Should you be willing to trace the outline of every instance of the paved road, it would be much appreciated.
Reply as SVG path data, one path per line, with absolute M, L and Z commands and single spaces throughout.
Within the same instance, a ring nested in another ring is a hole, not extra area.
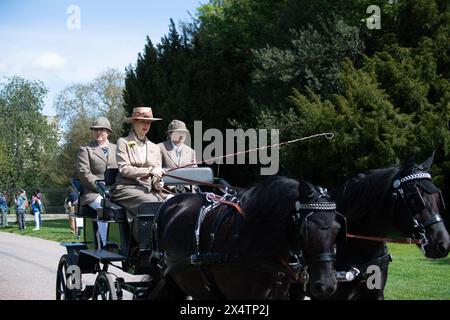
M 0 232 L 0 300 L 55 300 L 56 271 L 59 260 L 62 254 L 66 253 L 65 248 L 61 246 L 56 242 L 30 237 L 8 233 Z M 119 270 L 113 269 L 115 274 L 123 277 L 128 281 L 135 281 L 141 278 L 137 276 L 132 276 L 125 274 Z M 93 283 L 95 279 L 94 275 L 83 276 L 83 283 L 88 284 Z M 131 296 L 127 295 L 123 298 L 131 298 Z
M 56 268 L 61 255 L 64 254 L 64 249 L 58 243 L 41 239 L 8 233 L 0 232 L 0 299 L 31 299 L 38 300 L 55 299 Z

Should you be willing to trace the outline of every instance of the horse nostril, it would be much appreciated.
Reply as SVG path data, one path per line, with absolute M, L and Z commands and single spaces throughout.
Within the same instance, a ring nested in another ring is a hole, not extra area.
M 335 289 L 333 286 L 328 286 L 326 290 L 327 294 L 330 295 L 334 293 Z
M 321 283 L 323 282 L 316 282 L 314 286 L 315 287 L 315 291 L 318 292 L 322 293 L 325 292 L 325 288 L 323 284 Z
M 440 254 L 443 254 L 441 255 L 446 256 L 448 253 L 450 248 L 448 247 L 450 246 L 446 246 L 446 245 L 443 241 L 439 241 L 437 247 L 438 250 Z

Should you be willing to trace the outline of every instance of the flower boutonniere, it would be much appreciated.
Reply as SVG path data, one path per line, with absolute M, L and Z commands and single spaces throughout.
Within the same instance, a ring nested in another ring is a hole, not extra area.
M 131 148 L 133 148 L 136 144 L 136 142 L 134 141 L 129 141 L 128 144 L 130 147 Z

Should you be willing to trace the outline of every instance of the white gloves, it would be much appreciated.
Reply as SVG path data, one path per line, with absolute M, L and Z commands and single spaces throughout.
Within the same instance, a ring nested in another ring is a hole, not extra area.
M 166 173 L 163 169 L 158 167 L 155 167 L 150 170 L 150 172 L 151 174 L 159 179 L 162 179 L 163 175 Z
M 162 178 L 165 173 L 165 172 L 162 168 L 158 167 L 155 167 L 151 169 L 150 172 L 153 176 L 151 177 L 152 185 L 154 189 L 160 191 L 162 190 L 164 186 L 164 181 L 163 183 Z

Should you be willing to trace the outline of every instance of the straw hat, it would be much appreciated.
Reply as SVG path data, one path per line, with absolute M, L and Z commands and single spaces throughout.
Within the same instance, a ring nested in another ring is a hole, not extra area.
M 152 109 L 149 107 L 136 107 L 135 109 L 134 107 L 131 117 L 126 118 L 125 121 L 128 123 L 132 123 L 134 119 L 135 120 L 147 120 L 154 121 L 163 120 L 160 118 L 154 118 L 153 116 Z
M 94 129 L 100 129 L 104 128 L 110 130 L 108 131 L 112 132 L 110 121 L 107 118 L 103 117 L 98 117 L 94 122 L 90 128 L 91 130 Z

